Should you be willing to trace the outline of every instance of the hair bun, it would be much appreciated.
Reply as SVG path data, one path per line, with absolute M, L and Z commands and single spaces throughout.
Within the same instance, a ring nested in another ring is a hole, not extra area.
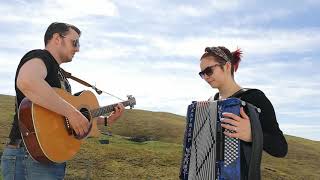
M 239 66 L 239 64 L 241 60 L 241 58 L 243 53 L 240 48 L 237 48 L 237 50 L 233 52 L 232 53 L 233 58 L 232 63 L 234 66 L 234 71 L 236 72 Z

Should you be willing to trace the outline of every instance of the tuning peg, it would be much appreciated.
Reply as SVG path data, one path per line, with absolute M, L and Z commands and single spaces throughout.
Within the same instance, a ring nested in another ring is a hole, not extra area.
M 135 104 L 136 106 L 136 101 L 134 97 L 131 95 L 127 95 L 128 100 L 130 104 L 130 108 L 131 110 L 134 106 Z

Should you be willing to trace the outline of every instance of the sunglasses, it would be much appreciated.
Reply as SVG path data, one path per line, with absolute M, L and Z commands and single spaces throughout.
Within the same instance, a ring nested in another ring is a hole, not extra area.
M 72 43 L 73 47 L 78 48 L 80 48 L 80 44 L 79 39 L 73 39 L 64 35 L 60 35 L 61 37 L 71 39 L 72 41 Z
M 203 71 L 199 72 L 200 77 L 201 77 L 203 80 L 205 75 L 210 76 L 212 75 L 214 71 L 213 70 L 215 67 L 220 66 L 222 66 L 220 64 L 216 64 L 211 66 L 206 67 Z

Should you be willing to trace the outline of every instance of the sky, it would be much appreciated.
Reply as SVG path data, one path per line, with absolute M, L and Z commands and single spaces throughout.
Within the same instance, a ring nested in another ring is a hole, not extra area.
M 0 94 L 15 95 L 14 86 L 15 70 L 22 56 L 31 49 L 44 49 L 43 36 L 48 26 L 53 22 L 66 22 L 77 26 L 82 32 L 80 40 L 81 47 L 80 52 L 76 54 L 72 62 L 61 65 L 74 75 L 95 85 L 104 91 L 126 100 L 126 95 L 133 95 L 137 102 L 136 109 L 155 111 L 168 112 L 185 116 L 188 105 L 193 101 L 206 100 L 217 92 L 198 76 L 199 69 L 199 59 L 207 46 L 224 46 L 233 51 L 238 47 L 243 50 L 243 57 L 238 70 L 235 75 L 235 79 L 242 87 L 257 88 L 263 91 L 273 104 L 281 130 L 286 134 L 305 138 L 320 141 L 320 76 L 318 72 L 320 65 L 320 27 L 319 16 L 320 0 L 285 0 L 281 1 L 241 0 L 207 1 L 187 0 L 183 1 L 171 0 L 124 0 L 120 1 L 104 0 L 79 0 L 75 1 L 67 0 L 0 0 Z M 106 94 L 96 95 L 101 106 L 121 101 Z M 77 92 L 88 88 L 71 81 L 73 92 Z

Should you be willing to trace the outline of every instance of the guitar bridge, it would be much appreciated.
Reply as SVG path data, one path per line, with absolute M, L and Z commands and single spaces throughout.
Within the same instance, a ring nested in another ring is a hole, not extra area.
M 68 118 L 65 117 L 65 127 L 69 135 L 73 135 L 73 130 L 70 125 Z

